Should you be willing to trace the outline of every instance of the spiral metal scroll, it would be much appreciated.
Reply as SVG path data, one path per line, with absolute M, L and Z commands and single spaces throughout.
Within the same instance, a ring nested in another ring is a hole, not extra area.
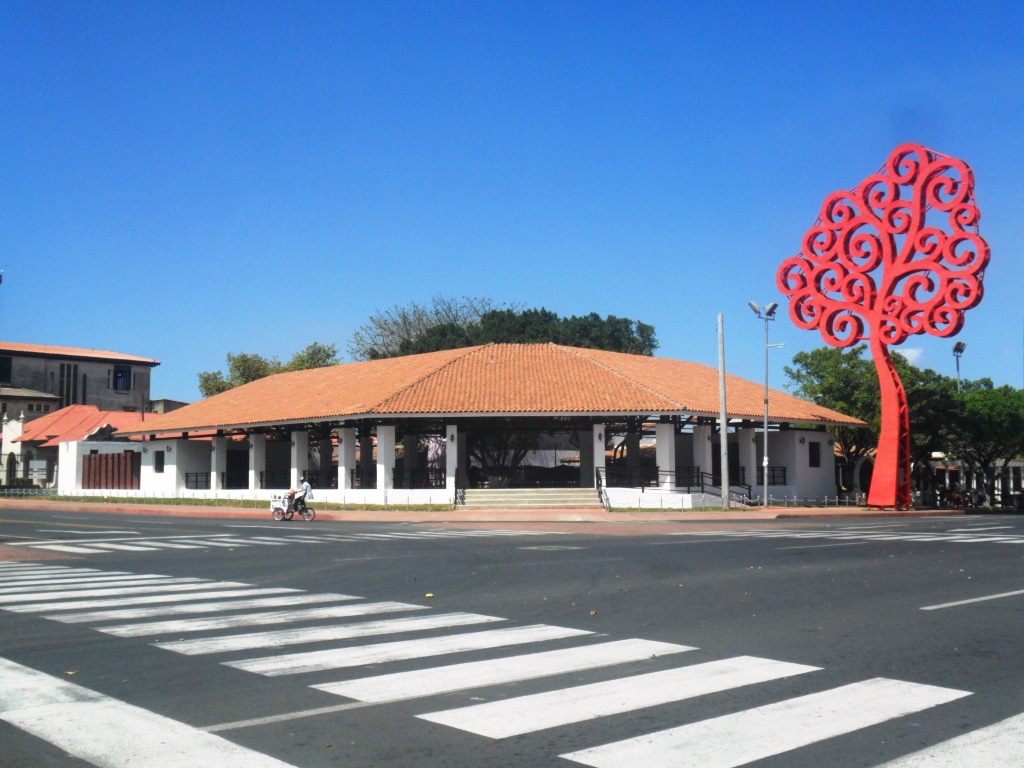
M 776 276 L 779 289 L 790 298 L 790 316 L 797 327 L 819 330 L 827 344 L 846 348 L 870 338 L 883 393 L 883 425 L 869 505 L 905 507 L 910 505 L 909 413 L 903 388 L 889 358 L 888 347 L 920 333 L 950 338 L 962 329 L 965 311 L 979 304 L 983 294 L 983 275 L 990 258 L 990 248 L 978 232 L 980 212 L 974 198 L 974 174 L 966 163 L 913 143 L 896 147 L 883 167 L 851 191 L 836 191 L 825 199 L 818 222 L 804 235 L 801 253 L 783 262 Z M 883 467 L 893 445 L 897 464 Z M 875 493 L 889 484 L 893 489 Z

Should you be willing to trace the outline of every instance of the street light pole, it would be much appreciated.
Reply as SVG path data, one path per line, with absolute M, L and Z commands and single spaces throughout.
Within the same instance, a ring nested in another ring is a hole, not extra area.
M 757 317 L 765 321 L 765 382 L 764 405 L 763 440 L 763 457 L 762 461 L 763 475 L 763 507 L 768 508 L 768 470 L 769 466 L 768 447 L 769 392 L 769 350 L 773 345 L 769 345 L 769 322 L 774 320 L 778 304 L 774 302 L 763 307 L 754 302 L 748 302 L 748 304 Z M 773 346 L 784 346 L 781 344 Z
M 956 361 L 957 381 L 957 392 L 960 393 L 961 389 L 960 359 L 964 352 L 967 345 L 965 342 L 959 341 L 954 344 L 953 353 Z

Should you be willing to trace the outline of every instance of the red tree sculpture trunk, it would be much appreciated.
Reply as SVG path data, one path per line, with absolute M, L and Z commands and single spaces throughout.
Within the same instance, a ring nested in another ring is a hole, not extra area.
M 965 162 L 911 143 L 895 148 L 884 166 L 851 191 L 838 191 L 826 198 L 818 221 L 804 236 L 802 252 L 782 263 L 777 278 L 779 289 L 790 297 L 790 316 L 799 328 L 818 329 L 828 344 L 845 348 L 869 338 L 881 387 L 882 423 L 868 503 L 872 506 L 904 509 L 911 505 L 911 464 L 909 410 L 906 395 L 887 348 L 921 332 L 943 337 L 953 336 L 962 328 L 965 311 L 980 302 L 983 293 L 982 278 L 990 256 L 989 246 L 977 232 L 980 212 L 973 198 L 973 173 Z M 927 222 L 931 210 L 947 215 Z

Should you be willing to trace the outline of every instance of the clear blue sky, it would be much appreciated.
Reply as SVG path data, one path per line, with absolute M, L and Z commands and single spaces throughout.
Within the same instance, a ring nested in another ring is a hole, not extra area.
M 122 2 L 11 2 L 0 10 L 0 339 L 104 348 L 159 358 L 152 396 L 196 399 L 196 372 L 223 368 L 226 352 L 256 352 L 285 358 L 315 339 L 340 346 L 373 310 L 443 294 L 480 296 L 573 314 L 593 311 L 641 319 L 656 326 L 663 356 L 717 363 L 716 315 L 725 312 L 729 371 L 760 381 L 763 374 L 763 329 L 745 303 L 781 300 L 773 278 L 780 262 L 797 251 L 826 194 L 853 185 L 880 166 L 894 145 L 912 140 L 967 160 L 975 170 L 983 230 L 993 252 L 983 304 L 966 315 L 963 374 L 1021 386 L 1024 355 L 1024 3 L 1016 2 L 730 3 L 490 2 Z M 773 385 L 795 352 L 822 345 L 818 333 L 799 331 L 785 318 L 773 325 Z M 917 335 L 906 343 L 920 364 L 953 374 L 952 341 Z

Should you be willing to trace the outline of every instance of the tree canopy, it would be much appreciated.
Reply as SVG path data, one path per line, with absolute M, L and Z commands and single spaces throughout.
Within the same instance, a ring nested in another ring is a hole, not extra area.
M 489 343 L 552 343 L 651 356 L 658 345 L 653 326 L 639 321 L 609 315 L 603 318 L 597 313 L 565 317 L 545 308 L 498 307 L 489 299 L 435 297 L 430 307 L 414 304 L 377 312 L 353 334 L 348 348 L 354 359 L 361 360 L 400 356 Z
M 337 346 L 313 342 L 295 354 L 288 362 L 283 364 L 276 358 L 269 358 L 253 353 L 227 354 L 227 373 L 220 371 L 199 372 L 199 390 L 203 397 L 208 397 L 273 374 L 291 371 L 330 366 L 339 364 Z
M 896 352 L 893 358 L 906 392 L 910 409 L 911 449 L 915 480 L 919 489 L 926 494 L 934 489 L 934 476 L 929 463 L 934 453 L 941 453 L 971 465 L 981 471 L 990 499 L 993 492 L 995 476 L 1002 462 L 1024 454 L 1024 392 L 1008 386 L 996 388 L 989 378 L 964 382 L 958 394 L 956 379 L 929 369 L 917 368 Z M 834 427 L 839 454 L 841 483 L 850 488 L 853 467 L 859 459 L 872 453 L 879 438 L 881 405 L 878 381 L 872 362 L 863 358 L 864 344 L 847 349 L 825 347 L 794 355 L 793 365 L 785 368 L 795 394 L 822 405 L 861 419 L 868 424 L 863 428 Z

